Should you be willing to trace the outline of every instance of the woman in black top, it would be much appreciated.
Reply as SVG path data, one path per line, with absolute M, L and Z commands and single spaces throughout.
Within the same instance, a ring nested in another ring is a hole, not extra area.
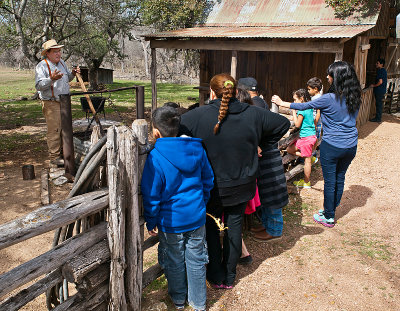
M 235 98 L 236 92 L 236 80 L 228 74 L 220 74 L 213 77 L 210 82 L 210 104 L 185 113 L 181 118 L 182 133 L 188 135 L 202 139 L 215 176 L 215 185 L 207 206 L 207 212 L 218 218 L 224 217 L 225 224 L 228 228 L 225 232 L 223 244 L 223 254 L 219 238 L 219 231 L 213 219 L 207 217 L 206 227 L 209 256 L 209 263 L 207 269 L 207 279 L 217 288 L 232 288 L 236 275 L 236 266 L 241 253 L 241 239 L 243 215 L 247 202 L 254 197 L 255 193 L 258 168 L 258 160 L 257 147 L 265 144 L 270 145 L 277 143 L 289 128 L 290 124 L 286 118 L 263 109 L 240 102 Z

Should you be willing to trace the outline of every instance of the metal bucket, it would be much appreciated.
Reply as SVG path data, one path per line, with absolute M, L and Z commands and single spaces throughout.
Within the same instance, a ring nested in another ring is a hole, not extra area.
M 31 180 L 35 179 L 34 165 L 24 165 L 23 167 L 22 165 L 22 170 L 23 180 Z

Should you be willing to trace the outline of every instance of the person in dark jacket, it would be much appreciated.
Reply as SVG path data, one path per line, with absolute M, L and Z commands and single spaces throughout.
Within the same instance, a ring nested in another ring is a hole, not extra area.
M 206 233 L 209 255 L 209 263 L 207 267 L 207 279 L 216 288 L 232 288 L 236 275 L 236 266 L 241 253 L 241 240 L 243 217 L 247 202 L 254 197 L 258 170 L 258 158 L 257 147 L 266 144 L 274 145 L 289 129 L 290 123 L 286 118 L 263 109 L 240 102 L 235 98 L 237 85 L 235 79 L 228 74 L 218 74 L 210 80 L 210 100 L 209 104 L 185 113 L 181 118 L 181 126 L 182 132 L 188 135 L 202 139 L 215 176 L 214 185 L 207 208 L 207 212 L 218 218 L 224 217 L 225 225 L 229 228 L 224 231 L 223 250 L 219 238 L 219 230 L 212 217 L 207 217 L 206 224 Z
M 259 96 L 257 83 L 256 79 L 255 79 L 251 77 L 248 77 L 244 78 L 240 78 L 238 81 L 238 88 L 245 90 L 248 92 L 252 100 L 254 105 L 258 107 L 268 109 L 269 111 L 269 107 L 262 97 Z
M 213 184 L 213 173 L 200 139 L 188 137 L 176 137 L 179 130 L 179 114 L 177 110 L 171 107 L 162 107 L 155 110 L 152 115 L 153 135 L 157 140 L 145 163 L 141 184 L 146 224 L 150 235 L 156 236 L 158 228 L 159 242 L 159 263 L 164 269 L 168 282 L 168 291 L 175 305 L 177 310 L 184 310 L 186 300 L 196 310 L 206 310 L 206 273 L 207 253 L 205 238 L 206 207 Z

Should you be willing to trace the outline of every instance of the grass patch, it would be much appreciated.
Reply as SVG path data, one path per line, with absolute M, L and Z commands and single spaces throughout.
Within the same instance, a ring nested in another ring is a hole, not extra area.
M 167 289 L 167 280 L 164 274 L 163 275 L 156 279 L 148 285 L 145 289 L 143 293 L 144 297 L 146 297 L 146 295 L 151 293 L 152 292 Z
M 351 234 L 350 239 L 343 242 L 344 244 L 349 245 L 358 253 L 363 256 L 373 259 L 383 261 L 388 261 L 392 258 L 393 254 L 391 250 L 392 248 L 391 246 L 378 236 L 374 234 L 358 233 L 354 233 L 356 234 Z
M 187 106 L 196 102 L 196 100 L 188 100 L 188 97 L 193 98 L 198 98 L 198 90 L 193 89 L 193 85 L 181 85 L 169 83 L 157 83 L 157 101 L 159 106 L 160 106 L 169 101 L 179 103 L 185 106 Z M 152 87 L 150 82 L 146 81 L 115 80 L 113 84 L 106 86 L 110 89 L 114 89 L 139 85 L 144 86 L 145 90 L 145 107 L 151 107 L 152 93 Z M 134 90 L 127 90 L 118 92 L 112 93 L 111 98 L 114 103 L 119 106 L 123 106 L 134 105 L 136 99 Z
M 3 150 L 12 151 L 21 149 L 28 145 L 35 144 L 37 143 L 37 139 L 38 139 L 37 135 L 31 136 L 33 135 L 22 133 L 14 133 L 12 134 L 2 134 L 2 138 L 0 141 L 0 150 Z M 34 146 L 34 150 L 39 151 L 43 148 L 39 145 Z M 45 138 L 44 137 L 44 135 L 40 135 L 39 139 Z
M 35 74 L 33 70 L 29 71 L 29 70 L 18 71 L 10 69 L 5 68 L 1 68 L 0 73 L 0 81 L 3 81 L 0 85 L 0 99 L 8 100 L 13 99 L 19 98 L 23 96 L 28 98 L 36 92 L 35 87 Z

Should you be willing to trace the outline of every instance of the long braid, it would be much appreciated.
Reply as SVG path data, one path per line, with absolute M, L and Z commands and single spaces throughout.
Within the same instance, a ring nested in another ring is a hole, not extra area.
M 215 93 L 218 98 L 221 98 L 221 104 L 219 110 L 218 121 L 214 128 L 214 133 L 215 135 L 219 132 L 222 121 L 225 119 L 228 113 L 229 104 L 230 100 L 234 95 L 236 91 L 236 83 L 235 79 L 228 74 L 220 74 L 213 77 L 210 82 L 210 86 Z

